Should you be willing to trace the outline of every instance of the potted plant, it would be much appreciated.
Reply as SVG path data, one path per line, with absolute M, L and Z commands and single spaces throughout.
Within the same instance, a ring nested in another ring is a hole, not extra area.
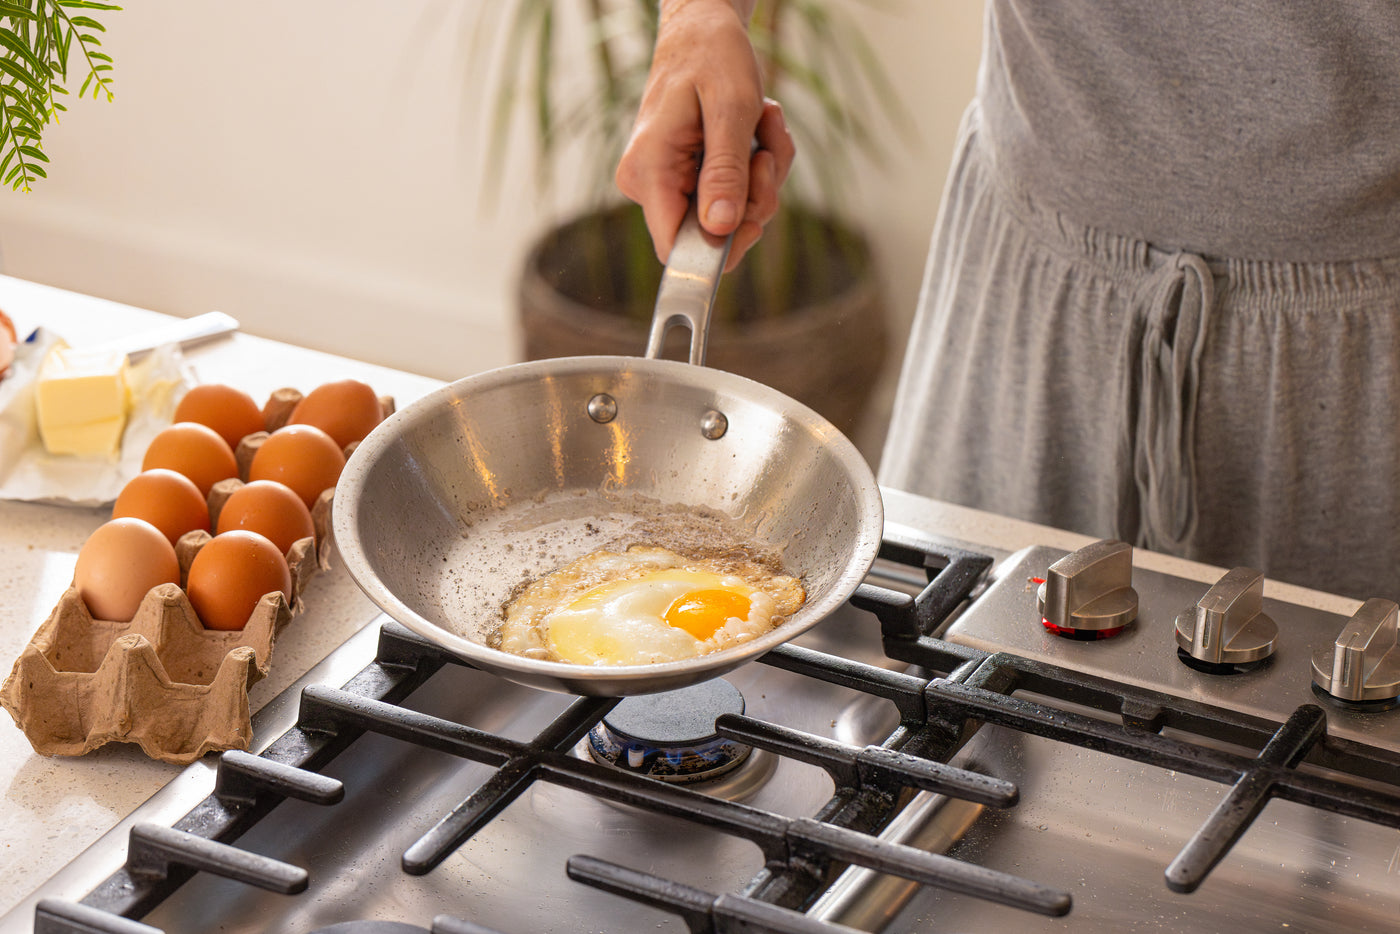
M 0 179 L 14 190 L 30 191 L 35 181 L 48 176 L 44 167 L 50 161 L 42 149 L 42 130 L 66 109 L 61 98 L 66 96 L 70 59 L 78 63 L 83 79 L 78 95 L 82 99 L 90 89 L 95 100 L 104 94 L 110 102 L 112 59 L 100 50 L 103 26 L 85 11 L 117 11 L 121 7 L 91 0 L 3 0 L 0 4 Z
M 901 133 L 908 124 L 876 57 L 855 27 L 840 17 L 841 0 L 759 0 L 750 31 L 769 95 L 782 102 L 800 151 L 778 216 L 737 269 L 721 280 L 706 363 L 756 379 L 808 404 L 849 434 L 857 426 L 887 354 L 887 313 L 869 242 L 842 211 L 855 155 L 879 156 L 870 119 L 884 117 Z M 638 354 L 643 352 L 661 272 L 639 208 L 622 201 L 611 180 L 641 99 L 659 21 L 656 0 L 515 0 L 489 7 L 477 35 L 505 37 L 494 82 L 495 108 L 489 173 L 500 173 L 515 119 L 532 113 L 540 186 L 548 190 L 558 160 L 583 158 L 583 177 L 593 193 L 593 205 L 585 212 L 544 232 L 526 258 L 520 286 L 520 321 L 526 358 L 599 353 Z M 556 66 L 572 51 L 581 65 L 564 76 Z M 580 35 L 582 48 L 560 49 L 566 37 Z

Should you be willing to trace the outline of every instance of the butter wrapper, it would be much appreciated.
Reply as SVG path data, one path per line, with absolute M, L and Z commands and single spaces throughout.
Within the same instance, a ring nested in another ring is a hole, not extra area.
M 0 384 L 0 498 L 74 506 L 99 506 L 112 504 L 126 483 L 141 470 L 141 462 L 152 438 L 170 423 L 179 397 L 196 381 L 177 344 L 165 344 L 127 367 L 127 378 L 131 401 L 119 452 L 105 458 L 50 454 L 40 439 L 35 398 L 40 367 L 50 350 L 62 343 L 61 338 L 40 328 L 32 339 L 19 345 L 11 371 Z

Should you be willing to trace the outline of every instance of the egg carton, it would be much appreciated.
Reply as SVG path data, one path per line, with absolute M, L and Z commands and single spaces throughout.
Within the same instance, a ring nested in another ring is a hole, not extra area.
M 21 654 L 0 691 L 0 700 L 39 754 L 79 757 L 113 741 L 136 743 L 149 758 L 184 765 L 211 751 L 248 748 L 251 734 L 248 688 L 267 674 L 275 633 L 291 619 L 291 610 L 281 593 L 270 593 L 259 602 L 243 631 L 205 631 L 183 589 L 173 584 L 161 584 L 148 592 L 131 623 L 93 619 L 76 588 L 69 588 Z
M 276 636 L 304 607 L 303 594 L 311 578 L 331 566 L 333 487 L 323 492 L 311 509 L 315 533 L 292 544 L 287 556 L 292 578 L 291 599 L 278 592 L 264 595 L 241 631 L 205 630 L 183 588 L 194 556 L 212 536 L 200 529 L 186 534 L 176 543 L 182 585 L 162 584 L 149 590 L 130 623 L 94 619 L 75 587 L 69 588 L 25 647 L 0 689 L 0 701 L 40 755 L 79 757 L 111 742 L 135 743 L 149 758 L 183 766 L 210 752 L 248 748 L 252 739 L 248 689 L 268 674 Z M 262 439 L 286 422 L 301 393 L 286 388 L 273 394 L 263 412 L 268 430 L 244 437 L 238 449 L 241 476 L 217 483 L 208 494 L 212 525 L 226 500 L 247 478 L 247 466 Z M 380 400 L 386 417 L 393 412 L 392 399 Z
M 0 690 L 0 700 L 39 754 L 77 757 L 114 741 L 136 743 L 149 758 L 184 765 L 209 752 L 248 748 L 251 736 L 248 689 L 268 674 L 275 636 L 303 608 L 301 594 L 318 568 L 315 536 L 294 543 L 288 555 L 292 576 L 291 600 L 279 592 L 264 595 L 241 631 L 207 630 L 200 621 L 183 587 L 195 555 L 212 537 L 200 529 L 183 535 L 175 547 L 181 570 L 181 585 L 162 584 L 150 589 L 130 623 L 93 618 L 76 587 L 69 588 L 26 646 Z M 331 503 L 328 490 L 317 506 Z

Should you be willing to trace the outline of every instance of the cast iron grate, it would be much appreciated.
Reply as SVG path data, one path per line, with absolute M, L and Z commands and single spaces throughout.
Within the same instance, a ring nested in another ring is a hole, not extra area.
M 1014 785 L 947 764 L 980 724 L 991 724 L 1204 777 L 1234 788 L 1165 873 L 1168 886 L 1180 892 L 1196 888 L 1273 796 L 1400 828 L 1400 758 L 1328 736 L 1321 708 L 1303 706 L 1282 726 L 1000 653 L 993 655 L 944 642 L 931 635 L 965 603 L 991 559 L 931 542 L 886 542 L 881 557 L 922 570 L 930 582 L 916 597 L 864 583 L 851 601 L 880 619 L 886 652 L 919 673 L 894 672 L 787 644 L 760 661 L 889 700 L 899 709 L 901 723 L 882 745 L 858 748 L 744 716 L 725 715 L 716 722 L 720 735 L 825 768 L 838 790 L 826 806 L 810 818 L 792 818 L 596 765 L 568 753 L 617 701 L 582 697 L 527 743 L 396 706 L 453 658 L 394 623 L 382 627 L 376 659 L 339 689 L 313 685 L 303 692 L 298 723 L 259 756 L 228 752 L 220 758 L 215 791 L 171 827 L 140 825 L 132 829 L 127 863 L 78 903 L 47 899 L 36 910 L 35 934 L 157 931 L 139 920 L 196 873 L 205 871 L 285 894 L 306 890 L 307 874 L 298 867 L 238 849 L 233 843 L 286 797 L 334 806 L 345 789 L 317 772 L 365 732 L 381 734 L 494 767 L 493 776 L 402 854 L 404 872 L 427 873 L 537 781 L 550 782 L 641 809 L 694 821 L 755 842 L 765 854 L 765 868 L 739 893 L 714 894 L 580 854 L 568 860 L 568 875 L 576 881 L 672 912 L 696 933 L 726 930 L 798 932 L 847 930 L 801 913 L 848 866 L 862 866 L 1038 913 L 1061 916 L 1071 909 L 1069 893 L 1038 883 L 877 838 L 912 788 L 1005 808 L 1018 800 Z M 463 919 L 440 916 L 433 924 L 435 934 L 487 931 Z M 1161 733 L 1182 734 L 1227 741 L 1259 752 L 1252 757 Z M 1335 779 L 1297 770 L 1304 760 L 1343 775 Z M 1352 785 L 1346 775 L 1387 782 L 1388 790 Z M 1054 703 L 1106 714 L 1093 717 Z

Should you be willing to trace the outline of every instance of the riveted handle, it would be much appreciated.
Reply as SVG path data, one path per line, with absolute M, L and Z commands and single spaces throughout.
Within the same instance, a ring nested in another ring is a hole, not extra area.
M 660 358 L 665 335 L 673 325 L 686 325 L 690 331 L 689 362 L 694 365 L 704 365 L 713 305 L 718 286 L 732 243 L 733 235 L 719 237 L 706 232 L 700 224 L 696 204 L 693 199 L 678 232 L 659 286 L 646 353 L 646 358 Z

